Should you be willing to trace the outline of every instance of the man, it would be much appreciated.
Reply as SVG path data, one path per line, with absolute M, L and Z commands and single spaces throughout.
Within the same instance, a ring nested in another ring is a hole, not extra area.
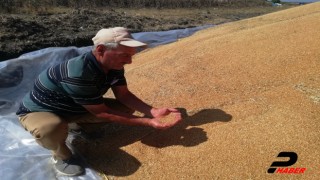
M 35 81 L 34 87 L 32 91 L 24 97 L 17 114 L 23 127 L 33 135 L 38 143 L 45 148 L 52 150 L 53 154 L 52 160 L 57 171 L 65 175 L 73 176 L 82 174 L 84 171 L 79 162 L 66 145 L 66 139 L 68 135 L 68 123 L 78 123 L 81 127 L 81 123 L 99 123 L 114 122 L 131 125 L 151 126 L 157 129 L 166 129 L 175 125 L 181 120 L 181 114 L 177 109 L 171 108 L 156 108 L 149 105 L 142 101 L 129 91 L 124 74 L 124 65 L 132 63 L 132 57 L 136 52 L 136 48 L 146 46 L 144 43 L 134 40 L 128 30 L 122 27 L 114 27 L 116 28 L 101 29 L 92 40 L 94 44 L 93 50 L 80 56 L 71 59 L 50 68 L 41 73 Z M 103 95 L 111 88 L 117 100 L 104 100 Z M 158 119 L 173 113 L 172 120 L 170 123 L 163 123 Z M 142 117 L 134 116 L 132 109 L 146 114 Z

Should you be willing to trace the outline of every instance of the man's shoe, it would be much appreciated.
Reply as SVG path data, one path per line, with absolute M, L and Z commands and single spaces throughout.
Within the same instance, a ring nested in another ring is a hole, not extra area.
M 54 157 L 52 157 L 52 160 L 55 168 L 60 174 L 68 176 L 75 176 L 80 175 L 84 173 L 84 169 L 81 165 L 80 161 L 74 157 L 72 155 L 72 157 L 66 160 L 62 160 L 58 158 Z

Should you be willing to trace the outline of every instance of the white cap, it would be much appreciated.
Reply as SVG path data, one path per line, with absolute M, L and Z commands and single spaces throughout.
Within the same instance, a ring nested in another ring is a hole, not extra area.
M 92 38 L 94 45 L 110 43 L 118 43 L 124 46 L 133 47 L 139 47 L 148 45 L 144 43 L 133 39 L 130 32 L 126 28 L 122 27 L 115 27 L 113 28 L 103 29 L 99 30 L 95 36 L 95 37 Z

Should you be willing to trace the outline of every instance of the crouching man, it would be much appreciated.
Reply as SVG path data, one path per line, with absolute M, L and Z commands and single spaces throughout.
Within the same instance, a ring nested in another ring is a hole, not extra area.
M 146 44 L 133 39 L 130 33 L 126 28 L 120 27 L 101 29 L 92 40 L 94 45 L 93 50 L 49 68 L 41 73 L 35 81 L 33 90 L 24 97 L 17 112 L 20 121 L 24 128 L 32 134 L 36 140 L 38 144 L 47 149 L 52 150 L 53 154 L 52 160 L 57 171 L 64 175 L 73 176 L 83 174 L 84 170 L 79 161 L 72 153 L 66 145 L 66 139 L 68 135 L 68 123 L 100 123 L 113 122 L 132 125 L 150 126 L 157 129 L 166 129 L 175 125 L 181 120 L 181 114 L 177 109 L 171 108 L 156 108 L 147 104 L 130 92 L 124 74 L 124 65 L 132 63 L 132 57 L 136 52 L 136 48 L 146 46 Z M 116 98 L 117 99 L 104 99 L 103 95 L 111 88 Z M 170 123 L 163 123 L 158 119 L 173 113 L 172 120 Z M 138 111 L 144 113 L 146 117 L 139 117 L 132 114 L 133 111 Z

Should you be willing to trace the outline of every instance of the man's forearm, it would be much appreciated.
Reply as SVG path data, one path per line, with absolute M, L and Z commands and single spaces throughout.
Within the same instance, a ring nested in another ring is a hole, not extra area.
M 106 119 L 106 121 L 110 121 L 123 124 L 130 125 L 137 125 L 148 126 L 152 126 L 152 125 L 149 118 L 144 118 L 133 116 L 131 117 L 127 117 L 119 115 L 106 113 L 100 113 L 96 115 L 99 118 Z
M 147 116 L 149 117 L 153 117 L 151 113 L 151 111 L 153 107 L 147 104 L 140 99 L 135 96 L 134 94 L 130 93 L 126 94 L 128 95 L 122 97 L 119 101 L 124 104 L 130 108 L 138 111 L 143 113 Z

